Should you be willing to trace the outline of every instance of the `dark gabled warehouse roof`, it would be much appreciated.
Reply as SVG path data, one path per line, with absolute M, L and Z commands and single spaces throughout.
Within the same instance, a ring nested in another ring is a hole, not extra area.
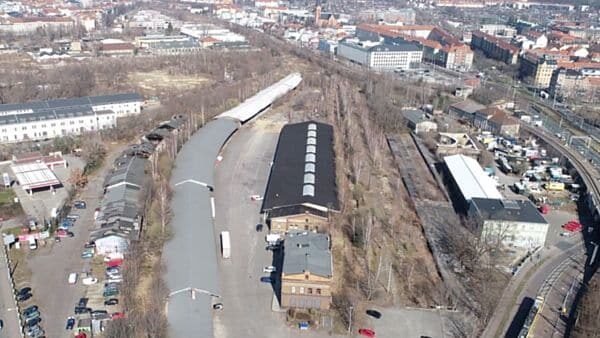
M 333 127 L 327 124 L 310 121 L 294 124 L 289 124 L 283 127 L 281 131 L 262 207 L 263 212 L 270 211 L 278 208 L 305 204 L 309 204 L 328 209 L 339 210 L 339 206 L 335 176 L 335 161 L 333 147 Z

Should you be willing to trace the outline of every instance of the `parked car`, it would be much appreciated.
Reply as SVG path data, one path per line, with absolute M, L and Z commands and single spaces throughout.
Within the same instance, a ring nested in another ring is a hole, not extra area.
M 74 285 L 72 284 L 76 284 L 78 278 L 77 273 L 70 273 L 68 277 L 68 283 Z
M 23 287 L 25 288 L 21 288 L 17 293 L 17 295 L 21 295 L 31 293 L 32 289 L 29 287 Z
M 378 311 L 376 310 L 370 309 L 366 311 L 366 314 L 370 316 L 378 319 L 381 318 L 382 314 Z
M 24 316 L 25 315 L 35 312 L 39 311 L 38 310 L 38 306 L 37 305 L 33 305 L 28 307 L 23 311 Z
M 93 258 L 94 254 L 93 251 L 85 251 L 81 254 L 81 258 L 85 259 L 92 258 Z
M 88 313 L 92 311 L 92 309 L 87 307 L 81 307 L 77 306 L 76 308 L 75 306 L 74 313 L 77 314 L 81 314 Z
M 77 209 L 86 209 L 86 203 L 85 201 L 77 200 L 78 201 L 74 201 L 73 206 Z
M 94 242 L 92 241 L 88 242 L 87 241 L 84 245 L 85 250 L 86 249 L 95 248 L 96 246 Z
M 119 303 L 118 299 L 114 298 L 109 299 L 104 301 L 104 305 L 107 306 L 117 305 Z
M 74 237 L 74 233 L 65 229 L 58 229 L 57 232 L 57 236 L 60 237 Z
M 68 317 L 66 325 L 66 330 L 72 330 L 74 328 L 75 322 L 75 318 L 73 317 Z
M 89 299 L 87 298 L 80 298 L 78 302 L 78 307 L 86 307 Z
M 98 319 L 106 317 L 108 317 L 108 312 L 105 310 L 95 310 L 91 312 L 91 317 L 94 319 Z
M 25 320 L 28 320 L 39 317 L 40 315 L 39 311 L 36 310 L 36 311 L 29 313 L 25 315 Z
M 119 267 L 107 267 L 106 269 L 106 273 L 114 274 L 115 273 L 120 273 L 120 271 Z
M 112 318 L 113 320 L 118 319 L 120 319 L 125 318 L 125 314 L 122 312 L 116 312 L 112 314 Z
M 216 303 L 212 305 L 213 309 L 217 310 L 221 310 L 223 308 L 223 304 L 221 303 Z
M 41 318 L 39 317 L 35 317 L 37 318 L 32 318 L 26 321 L 26 326 L 28 327 L 32 327 L 36 326 L 41 322 Z
M 25 301 L 31 298 L 33 296 L 29 293 L 25 294 L 20 294 L 16 296 L 16 300 L 19 302 Z
M 267 276 L 264 276 L 260 278 L 260 281 L 264 283 L 272 283 L 272 279 L 271 278 Z
M 41 328 L 37 325 L 35 326 L 34 326 L 27 328 L 26 332 L 27 336 L 31 337 L 35 337 L 39 336 L 39 332 L 41 332 Z
M 276 267 L 272 266 L 268 266 L 263 268 L 263 272 L 267 273 L 271 273 L 276 272 Z
M 74 221 L 69 219 L 63 219 L 60 224 L 60 227 L 63 228 L 70 228 L 70 227 L 74 226 Z
M 376 335 L 375 331 L 371 329 L 362 328 L 358 330 L 358 333 L 363 336 L 371 338 L 375 338 L 376 336 Z
M 118 267 L 117 268 L 121 266 L 123 262 L 123 259 L 121 258 L 115 258 L 108 260 L 106 263 L 107 267 L 112 268 Z
M 92 285 L 97 283 L 98 281 L 98 279 L 93 277 L 88 277 L 81 280 L 84 285 Z
M 118 289 L 119 286 L 118 283 L 108 282 L 107 283 L 106 282 L 104 286 L 105 288 L 106 289 Z
M 119 294 L 118 290 L 105 290 L 103 293 L 103 297 L 110 297 L 115 296 Z
M 66 216 L 66 219 L 72 220 L 76 220 L 80 218 L 80 216 L 76 214 L 70 214 Z
M 106 281 L 109 283 L 120 283 L 124 280 L 123 279 L 120 275 L 118 276 L 112 276 Z

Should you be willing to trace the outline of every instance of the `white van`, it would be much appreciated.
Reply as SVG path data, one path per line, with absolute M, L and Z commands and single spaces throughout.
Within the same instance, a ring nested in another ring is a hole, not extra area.
M 70 273 L 68 277 L 68 283 L 71 284 L 76 284 L 78 278 L 77 273 Z

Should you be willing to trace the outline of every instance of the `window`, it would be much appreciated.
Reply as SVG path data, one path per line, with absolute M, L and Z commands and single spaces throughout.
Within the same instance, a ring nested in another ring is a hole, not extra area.
M 307 291 L 308 294 L 312 294 L 313 293 L 313 289 L 312 288 L 308 288 Z
M 304 294 L 304 287 L 300 287 L 300 293 L 303 294 Z
M 305 274 L 305 280 L 308 280 L 309 279 L 309 275 L 307 274 Z
M 321 289 L 319 288 L 316 289 L 316 294 L 319 295 L 321 295 Z
M 295 293 L 296 289 L 295 286 L 292 286 L 291 289 L 291 293 Z

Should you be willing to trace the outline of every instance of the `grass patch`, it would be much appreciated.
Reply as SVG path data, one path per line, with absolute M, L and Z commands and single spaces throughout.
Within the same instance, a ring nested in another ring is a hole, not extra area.
M 16 196 L 13 190 L 14 189 L 8 188 L 10 189 L 4 189 L 0 190 L 0 206 L 3 206 L 8 204 L 11 205 L 14 203 L 14 197 Z
M 0 191 L 0 218 L 5 219 L 5 220 L 23 215 L 24 213 L 20 203 L 15 203 L 13 199 L 17 196 L 12 188 L 2 188 Z

